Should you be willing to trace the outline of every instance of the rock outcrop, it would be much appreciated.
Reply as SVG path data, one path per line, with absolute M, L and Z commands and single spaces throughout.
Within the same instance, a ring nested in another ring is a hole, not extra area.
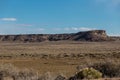
M 80 40 L 85 41 L 104 41 L 108 40 L 108 37 L 105 30 L 93 30 L 93 31 L 79 32 L 73 35 L 72 40 L 73 40 L 82 41 Z
M 51 41 L 55 41 L 66 40 L 81 41 L 103 41 L 110 40 L 110 37 L 108 37 L 105 30 L 93 30 L 91 31 L 87 31 L 75 33 L 65 34 L 31 34 L 17 35 L 0 35 L 0 41 L 2 42 L 6 41 L 11 42 L 36 42 Z

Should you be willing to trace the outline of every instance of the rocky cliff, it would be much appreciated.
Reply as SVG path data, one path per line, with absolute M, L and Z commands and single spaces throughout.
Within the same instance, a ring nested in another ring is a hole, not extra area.
M 93 31 L 80 32 L 77 33 L 72 36 L 72 40 L 76 40 L 79 41 L 77 40 L 81 41 L 79 40 L 90 41 L 104 41 L 108 40 L 108 37 L 105 30 L 91 30 Z
M 87 31 L 75 33 L 67 34 L 31 34 L 17 35 L 0 35 L 0 41 L 2 42 L 6 41 L 11 42 L 35 42 L 50 41 L 55 41 L 66 40 L 81 41 L 103 41 L 110 40 L 108 36 L 107 35 L 105 30 L 93 30 L 91 31 Z

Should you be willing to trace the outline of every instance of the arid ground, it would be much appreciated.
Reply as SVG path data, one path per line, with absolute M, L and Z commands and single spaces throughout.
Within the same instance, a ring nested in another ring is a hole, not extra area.
M 116 41 L 100 42 L 89 42 L 71 41 L 58 41 L 54 42 L 45 41 L 47 42 L 33 43 L 15 43 L 1 42 L 0 45 L 0 63 L 10 63 L 18 67 L 19 68 L 24 68 L 33 69 L 37 71 L 41 74 L 48 72 L 50 72 L 54 74 L 59 74 L 61 73 L 67 76 L 69 76 L 75 74 L 77 70 L 76 67 L 79 65 L 85 65 L 103 61 L 112 61 L 116 63 L 116 64 L 120 62 L 120 41 Z

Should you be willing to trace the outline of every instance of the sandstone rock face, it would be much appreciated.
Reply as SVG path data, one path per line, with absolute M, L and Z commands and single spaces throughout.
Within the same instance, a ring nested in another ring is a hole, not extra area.
M 3 42 L 5 41 L 10 42 L 36 42 L 51 41 L 55 41 L 66 40 L 81 41 L 103 41 L 110 40 L 110 39 L 107 35 L 105 30 L 91 30 L 93 31 L 88 31 L 75 33 L 67 34 L 31 34 L 17 35 L 0 35 L 0 41 Z
M 74 40 L 81 41 L 79 40 L 86 41 L 104 41 L 108 40 L 108 35 L 107 37 L 106 31 L 102 30 L 93 30 L 93 31 L 79 32 L 73 35 L 72 40 Z

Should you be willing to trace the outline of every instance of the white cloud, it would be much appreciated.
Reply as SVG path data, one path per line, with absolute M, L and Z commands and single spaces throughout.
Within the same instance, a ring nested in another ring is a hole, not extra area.
M 0 24 L 0 26 L 4 26 L 7 27 L 5 26 L 14 27 L 30 27 L 34 25 L 31 24 Z
M 0 18 L 0 20 L 5 21 L 16 21 L 18 19 L 14 18 Z
M 39 28 L 35 30 L 39 31 L 44 31 L 46 29 L 42 28 Z
M 57 31 L 61 31 L 61 28 L 54 28 L 51 30 Z
M 107 35 L 112 36 L 119 36 L 120 38 L 120 33 L 116 34 L 117 33 L 112 33 Z
M 71 28 L 71 29 L 76 31 L 80 30 L 80 28 L 74 27 Z
M 43 28 L 34 28 L 22 27 L 10 26 L 12 27 L 7 26 L 5 28 L 4 26 L 1 30 L 0 28 L 0 34 L 38 34 L 45 33 L 45 29 Z
M 95 30 L 97 28 L 93 28 L 81 27 L 71 27 L 69 28 L 64 28 L 64 30 L 69 31 L 84 31 Z
M 97 28 L 92 28 L 83 27 L 79 28 L 80 31 L 84 31 L 95 30 Z

